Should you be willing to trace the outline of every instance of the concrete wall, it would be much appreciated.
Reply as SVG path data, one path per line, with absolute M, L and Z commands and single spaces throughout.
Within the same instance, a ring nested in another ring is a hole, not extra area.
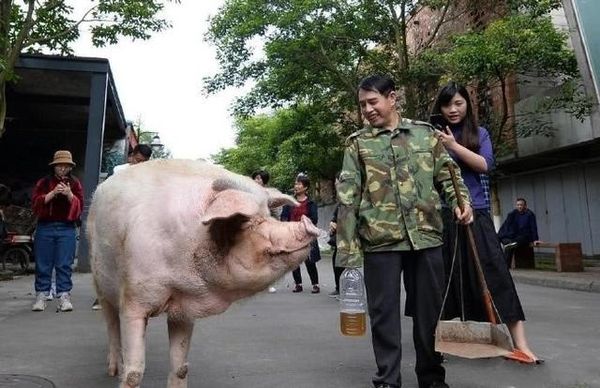
M 539 115 L 542 120 L 550 123 L 555 130 L 552 132 L 553 136 L 547 137 L 540 135 L 535 135 L 524 138 L 517 138 L 518 156 L 523 157 L 533 155 L 545 151 L 551 150 L 592 140 L 595 138 L 594 134 L 591 117 L 584 118 L 584 121 L 580 121 L 571 115 L 563 111 L 556 111 L 550 114 Z M 535 106 L 539 101 L 556 92 L 556 88 L 546 89 L 543 94 L 537 94 L 521 100 L 515 104 L 515 110 L 518 115 L 524 115 L 535 110 Z
M 600 132 L 597 128 L 600 118 L 597 104 L 593 110 L 592 116 L 587 118 L 582 122 L 563 111 L 556 111 L 551 114 L 540 115 L 541 119 L 550 123 L 555 130 L 552 137 L 548 137 L 537 135 L 526 138 L 517 138 L 517 155 L 521 157 L 533 155 L 538 153 L 584 142 L 600 137 Z M 525 75 L 520 75 L 518 80 L 519 86 L 519 100 L 515 102 L 515 112 L 518 117 L 534 111 L 537 104 L 547 98 L 557 94 L 561 83 L 560 79 L 543 78 Z M 554 24 L 557 28 L 569 34 L 569 46 L 575 50 L 582 75 L 581 86 L 590 96 L 594 96 L 594 88 L 590 87 L 591 79 L 587 74 L 589 70 L 577 28 L 568 25 L 576 26 L 576 20 L 568 17 L 569 8 L 552 11 L 551 17 Z

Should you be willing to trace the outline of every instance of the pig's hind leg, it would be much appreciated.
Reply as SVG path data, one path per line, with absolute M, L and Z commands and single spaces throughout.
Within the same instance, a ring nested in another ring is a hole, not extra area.
M 121 350 L 121 346 L 120 323 L 118 310 L 110 303 L 100 299 L 104 316 L 107 326 L 109 349 L 107 360 L 108 364 L 108 375 L 112 376 L 116 376 L 122 367 Z
M 187 388 L 187 384 L 188 366 L 187 359 L 194 325 L 193 321 L 183 318 L 179 318 L 168 317 L 168 327 L 170 347 L 170 369 L 167 388 Z

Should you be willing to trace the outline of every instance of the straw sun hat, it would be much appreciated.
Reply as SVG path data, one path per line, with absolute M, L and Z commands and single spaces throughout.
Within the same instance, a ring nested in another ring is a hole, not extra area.
M 59 150 L 54 153 L 53 161 L 49 164 L 50 166 L 58 164 L 68 164 L 74 167 L 76 164 L 73 162 L 71 153 L 69 151 L 65 150 Z

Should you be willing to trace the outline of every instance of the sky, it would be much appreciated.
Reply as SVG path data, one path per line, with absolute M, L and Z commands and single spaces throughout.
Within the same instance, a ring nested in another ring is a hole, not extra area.
M 175 158 L 207 158 L 222 149 L 234 146 L 235 136 L 230 108 L 235 97 L 243 93 L 237 89 L 228 89 L 215 95 L 204 96 L 202 77 L 214 75 L 218 70 L 216 50 L 203 39 L 208 27 L 207 17 L 215 14 L 222 1 L 218 0 L 203 1 L 193 0 L 182 0 L 180 4 L 167 4 L 162 16 L 171 22 L 172 28 L 153 35 L 148 41 L 121 39 L 117 45 L 100 48 L 93 47 L 88 34 L 84 33 L 74 47 L 75 55 L 108 58 L 110 63 L 117 91 L 127 120 L 142 123 L 142 130 L 159 132 L 163 144 L 170 150 Z M 82 14 L 81 2 L 76 1 L 76 14 Z

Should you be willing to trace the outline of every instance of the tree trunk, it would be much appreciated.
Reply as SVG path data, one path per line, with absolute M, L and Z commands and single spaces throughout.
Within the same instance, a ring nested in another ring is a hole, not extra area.
M 24 47 L 24 43 L 29 36 L 34 23 L 33 16 L 36 4 L 35 0 L 25 0 L 28 8 L 22 27 L 17 33 L 12 47 L 8 44 L 10 31 L 9 23 L 10 17 L 9 11 L 12 6 L 12 2 L 6 0 L 1 2 L 1 10 L 0 21 L 2 25 L 0 29 L 0 41 L 4 42 L 6 46 L 1 47 L 1 54 L 3 57 L 5 69 L 0 74 L 0 139 L 6 131 L 5 121 L 7 112 L 6 91 L 6 82 L 12 78 L 12 74 L 20 54 Z
M 7 110 L 6 95 L 6 81 L 4 81 L 3 76 L 0 76 L 1 81 L 0 82 L 0 140 L 4 134 L 6 129 L 5 126 L 5 122 Z

